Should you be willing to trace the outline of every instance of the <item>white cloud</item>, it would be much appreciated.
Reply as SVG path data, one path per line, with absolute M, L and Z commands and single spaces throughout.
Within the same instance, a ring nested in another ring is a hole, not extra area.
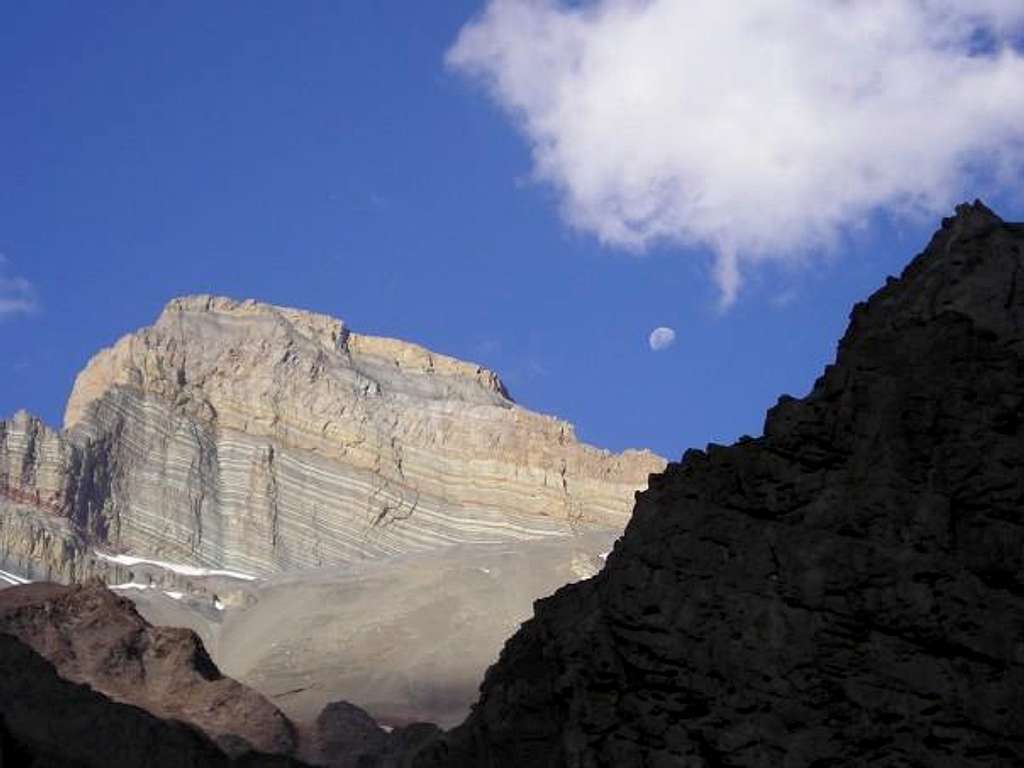
M 651 350 L 656 351 L 661 351 L 668 348 L 675 342 L 676 334 L 672 328 L 664 326 L 659 326 L 652 331 L 649 336 L 648 341 Z
M 770 259 L 801 261 L 883 206 L 903 216 L 946 211 L 955 200 L 1015 182 L 1024 164 L 1024 57 L 1007 42 L 1024 30 L 1024 1 L 1010 0 L 596 0 L 569 3 L 556 0 L 491 0 L 478 17 L 465 26 L 447 56 L 449 65 L 482 81 L 531 143 L 535 177 L 557 189 L 567 221 L 609 244 L 639 250 L 655 242 L 709 246 L 716 255 L 714 274 L 726 305 L 735 299 L 744 270 L 753 262 Z M 988 180 L 984 189 L 968 188 L 982 177 Z
M 13 315 L 34 313 L 38 308 L 38 303 L 34 286 L 27 280 L 21 277 L 7 275 L 8 261 L 4 255 L 0 253 L 0 320 Z

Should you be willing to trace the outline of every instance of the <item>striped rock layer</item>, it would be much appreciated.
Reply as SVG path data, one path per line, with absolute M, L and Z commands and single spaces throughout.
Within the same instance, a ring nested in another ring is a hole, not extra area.
M 127 336 L 94 357 L 76 379 L 61 433 L 23 412 L 0 424 L 0 570 L 70 582 L 93 574 L 115 579 L 122 564 L 96 556 L 96 548 L 209 568 L 226 568 L 257 575 L 377 558 L 449 545 L 565 536 L 581 529 L 624 527 L 635 494 L 666 462 L 645 450 L 613 454 L 579 443 L 569 423 L 521 408 L 512 401 L 496 373 L 398 340 L 357 335 L 335 318 L 253 302 L 197 295 L 171 301 L 154 325 Z

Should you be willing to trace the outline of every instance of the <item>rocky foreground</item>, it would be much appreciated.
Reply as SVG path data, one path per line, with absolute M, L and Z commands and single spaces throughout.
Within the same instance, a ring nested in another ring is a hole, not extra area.
M 268 753 L 289 754 L 295 751 L 296 737 L 292 724 L 262 695 L 221 674 L 194 633 L 184 628 L 150 626 L 137 612 L 132 603 L 95 582 L 87 585 L 66 586 L 50 583 L 38 583 L 0 590 L 0 632 L 15 637 L 51 662 L 61 677 L 72 682 L 89 684 L 94 690 L 118 701 L 136 705 L 161 718 L 187 721 L 217 739 L 245 744 L 248 748 Z
M 1007 224 L 978 203 L 960 208 L 900 277 L 854 308 L 837 356 L 805 399 L 783 398 L 768 414 L 763 437 L 689 452 L 640 494 L 631 522 L 600 575 L 538 602 L 534 618 L 509 640 L 498 663 L 488 672 L 472 716 L 416 766 L 712 767 L 717 766 L 1018 766 L 1024 764 L 1024 243 L 1024 225 Z
M 20 768 L 50 768 L 72 766 L 79 768 L 221 768 L 249 766 L 299 768 L 302 764 L 285 757 L 248 752 L 232 758 L 200 731 L 181 722 L 163 720 L 138 707 L 117 702 L 83 684 L 75 684 L 59 676 L 53 665 L 25 644 L 8 635 L 0 635 L 0 764 Z
M 307 724 L 295 724 L 258 692 L 221 673 L 194 632 L 182 628 L 153 626 L 143 619 L 129 600 L 118 596 L 97 580 L 84 585 L 30 584 L 0 590 L 0 765 L 55 765 L 124 766 L 315 765 L 333 768 L 386 768 L 400 766 L 402 756 L 438 733 L 436 726 L 420 724 L 386 732 L 362 709 L 343 701 L 332 702 Z

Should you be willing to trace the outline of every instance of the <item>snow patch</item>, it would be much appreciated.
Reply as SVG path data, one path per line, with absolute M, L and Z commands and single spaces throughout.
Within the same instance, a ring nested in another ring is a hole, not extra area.
M 128 582 L 111 586 L 110 589 L 115 590 L 142 590 L 157 589 L 157 587 L 151 584 L 145 584 L 134 582 Z M 180 591 L 163 591 L 164 594 L 175 600 L 181 600 L 186 594 Z
M 220 576 L 248 581 L 257 580 L 256 576 L 235 571 L 201 568 L 183 564 L 170 563 L 153 559 L 135 557 L 127 555 L 110 555 L 98 551 L 94 553 L 101 559 L 118 564 L 128 566 L 133 566 L 142 564 L 160 567 L 182 575 L 197 577 L 204 576 Z
M 124 583 L 110 586 L 110 590 L 146 590 L 152 588 L 152 585 L 137 583 L 133 582 Z
M 24 578 L 8 572 L 0 570 L 0 579 L 10 584 L 15 585 L 27 584 L 31 581 Z

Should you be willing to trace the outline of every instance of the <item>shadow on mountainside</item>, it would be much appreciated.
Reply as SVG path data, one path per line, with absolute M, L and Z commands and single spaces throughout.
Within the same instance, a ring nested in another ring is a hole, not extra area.
M 836 359 L 803 400 L 785 397 L 768 414 L 763 437 L 687 453 L 640 493 L 631 521 L 600 574 L 537 603 L 534 617 L 511 638 L 483 683 L 481 696 L 470 717 L 414 763 L 419 767 L 605 766 L 619 768 L 662 766 L 1024 766 L 1024 345 L 1024 225 L 1006 224 L 980 203 L 961 206 L 903 273 L 854 309 Z

